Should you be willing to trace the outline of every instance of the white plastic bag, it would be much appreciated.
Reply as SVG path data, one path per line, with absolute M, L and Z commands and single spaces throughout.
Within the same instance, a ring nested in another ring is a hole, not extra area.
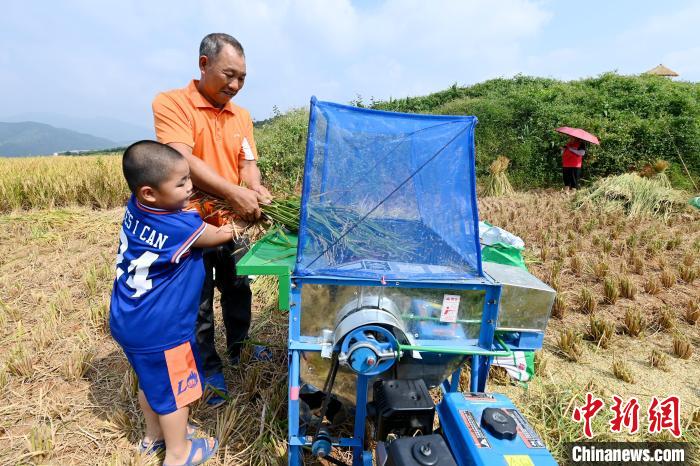
M 479 222 L 479 226 L 480 242 L 485 245 L 491 245 L 499 242 L 513 246 L 519 249 L 524 249 L 524 241 L 519 237 L 501 228 L 494 226 L 489 226 L 483 222 Z

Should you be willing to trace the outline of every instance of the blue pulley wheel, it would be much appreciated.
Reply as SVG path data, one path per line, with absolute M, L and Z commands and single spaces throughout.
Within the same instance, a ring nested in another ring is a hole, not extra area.
M 368 325 L 354 329 L 345 336 L 341 344 L 340 353 L 345 364 L 357 373 L 370 376 L 379 374 L 387 370 L 394 364 L 398 348 L 398 343 L 392 332 L 382 326 Z

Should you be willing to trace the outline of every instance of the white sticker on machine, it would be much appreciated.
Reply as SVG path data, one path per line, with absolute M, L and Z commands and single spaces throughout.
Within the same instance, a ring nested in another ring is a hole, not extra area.
M 441 310 L 440 321 L 445 322 L 453 323 L 457 321 L 458 312 L 460 300 L 460 296 L 456 295 L 444 294 L 443 301 Z
M 515 409 L 503 409 L 516 421 L 517 427 L 517 433 L 523 441 L 527 448 L 545 448 L 545 444 L 534 430 L 521 414 Z
M 479 392 L 470 392 L 468 393 L 464 393 L 464 399 L 467 401 L 481 403 L 487 402 L 490 403 L 497 401 L 494 395 L 489 393 Z
M 475 444 L 477 448 L 492 448 L 484 432 L 481 428 L 479 424 L 476 420 L 474 416 L 471 412 L 464 410 L 460 410 L 461 416 L 469 432 L 471 437 Z

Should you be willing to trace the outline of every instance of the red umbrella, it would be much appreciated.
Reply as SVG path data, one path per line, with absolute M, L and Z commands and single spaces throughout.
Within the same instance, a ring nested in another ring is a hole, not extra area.
M 582 129 L 576 128 L 565 127 L 561 127 L 554 130 L 557 132 L 571 136 L 582 140 L 588 142 L 599 145 L 600 143 L 598 138 L 592 134 Z

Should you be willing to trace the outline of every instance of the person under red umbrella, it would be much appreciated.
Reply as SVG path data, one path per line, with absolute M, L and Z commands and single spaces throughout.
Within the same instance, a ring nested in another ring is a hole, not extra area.
M 586 153 L 586 143 L 583 141 L 574 137 L 570 137 L 567 143 L 562 149 L 562 165 L 563 179 L 565 187 L 569 189 L 578 189 L 582 170 L 582 161 L 583 157 Z
M 567 189 L 578 189 L 583 158 L 586 153 L 586 143 L 590 142 L 597 145 L 600 143 L 597 137 L 579 128 L 561 127 L 554 130 L 560 133 L 568 135 L 569 139 L 567 143 L 562 149 L 562 168 L 564 183 Z

